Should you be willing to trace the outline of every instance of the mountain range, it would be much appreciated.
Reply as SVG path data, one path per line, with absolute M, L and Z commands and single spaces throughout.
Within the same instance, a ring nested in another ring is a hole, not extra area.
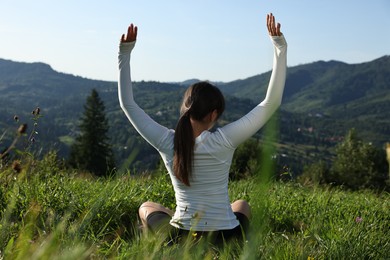
M 390 55 L 367 62 L 358 64 L 349 64 L 338 61 L 320 61 L 287 68 L 288 72 L 282 105 L 278 114 L 280 128 L 279 152 L 286 157 L 292 158 L 289 163 L 302 165 L 317 160 L 321 156 L 331 156 L 333 148 L 351 128 L 355 128 L 363 139 L 379 147 L 390 140 Z M 41 108 L 42 116 L 39 120 L 37 141 L 43 151 L 54 149 L 62 156 L 66 157 L 71 143 L 78 132 L 78 125 L 85 101 L 92 89 L 96 89 L 105 103 L 106 111 L 111 127 L 110 134 L 115 154 L 119 164 L 125 167 L 139 167 L 143 165 L 154 165 L 158 154 L 143 141 L 128 122 L 119 106 L 117 96 L 117 83 L 113 82 L 89 79 L 55 71 L 48 65 L 43 63 L 26 63 L 0 59 L 0 150 L 13 138 L 14 130 L 21 121 L 31 125 L 31 111 L 37 107 Z M 134 82 L 134 92 L 137 102 L 157 121 L 169 127 L 175 127 L 181 96 L 187 86 L 198 80 L 192 79 L 184 82 L 171 83 L 144 81 Z M 271 71 L 244 79 L 228 82 L 214 82 L 225 94 L 228 108 L 220 124 L 239 118 L 248 111 L 264 97 Z M 20 121 L 15 123 L 14 115 L 18 115 Z

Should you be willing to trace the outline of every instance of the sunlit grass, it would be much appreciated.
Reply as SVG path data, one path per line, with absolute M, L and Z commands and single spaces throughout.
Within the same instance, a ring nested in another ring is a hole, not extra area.
M 232 182 L 229 190 L 232 200 L 242 198 L 248 200 L 253 209 L 252 225 L 248 240 L 244 245 L 231 245 L 221 249 L 210 248 L 204 244 L 166 246 L 165 240 L 158 236 L 144 236 L 138 233 L 137 222 L 137 210 L 139 205 L 146 200 L 155 201 L 169 207 L 174 207 L 174 195 L 168 177 L 162 173 L 152 176 L 134 177 L 124 176 L 108 179 L 83 178 L 74 173 L 69 173 L 53 168 L 46 168 L 38 163 L 31 168 L 18 175 L 8 169 L 1 172 L 1 190 L 0 194 L 1 206 L 0 246 L 1 256 L 8 258 L 22 259 L 27 256 L 31 259 L 50 258 L 54 256 L 73 257 L 80 259 L 94 257 L 111 257 L 141 259 L 178 258 L 182 259 L 225 258 L 232 256 L 250 259 L 275 257 L 282 259 L 315 257 L 315 259 L 370 258 L 385 258 L 390 249 L 390 197 L 388 193 L 375 193 L 371 191 L 350 192 L 332 188 L 316 187 L 307 188 L 295 183 L 258 183 L 257 178 Z M 46 166 L 51 164 L 45 160 Z M 48 170 L 56 174 L 51 175 Z

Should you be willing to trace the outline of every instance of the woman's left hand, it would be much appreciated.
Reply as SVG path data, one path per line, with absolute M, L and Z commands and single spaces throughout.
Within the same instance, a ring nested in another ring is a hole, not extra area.
M 275 24 L 275 18 L 272 13 L 271 13 L 267 15 L 267 26 L 269 34 L 269 35 L 274 36 L 281 36 L 282 34 L 280 30 L 281 26 L 281 24 L 279 23 Z

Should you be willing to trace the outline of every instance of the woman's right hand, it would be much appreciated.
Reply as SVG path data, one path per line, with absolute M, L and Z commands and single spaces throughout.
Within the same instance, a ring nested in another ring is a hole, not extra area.
M 279 23 L 275 24 L 275 18 L 272 13 L 271 13 L 267 15 L 267 25 L 268 31 L 270 36 L 281 36 L 282 34 L 280 30 L 281 26 L 281 24 Z
M 130 24 L 127 31 L 127 35 L 123 34 L 122 34 L 121 38 L 121 42 L 131 42 L 136 41 L 138 28 L 132 24 Z

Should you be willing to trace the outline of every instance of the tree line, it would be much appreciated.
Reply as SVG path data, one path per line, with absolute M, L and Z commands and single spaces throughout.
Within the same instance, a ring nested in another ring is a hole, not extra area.
M 352 128 L 335 148 L 335 157 L 331 160 L 322 160 L 302 166 L 303 171 L 294 174 L 292 168 L 278 153 L 278 148 L 273 149 L 275 153 L 272 157 L 274 168 L 274 179 L 285 180 L 295 179 L 302 184 L 323 184 L 343 186 L 352 189 L 370 188 L 381 189 L 389 189 L 390 185 L 389 179 L 390 169 L 387 162 L 385 149 L 380 149 L 373 145 L 363 141 Z M 69 156 L 67 160 L 67 165 L 76 169 L 92 173 L 97 176 L 108 176 L 116 173 L 116 169 L 114 154 L 108 133 L 110 128 L 105 110 L 105 106 L 97 91 L 93 89 L 84 106 L 84 111 L 80 119 L 79 130 L 74 142 L 71 146 Z M 258 174 L 262 160 L 265 156 L 264 147 L 268 145 L 257 137 L 248 140 L 239 146 L 234 155 L 229 177 L 235 181 Z M 124 151 L 130 153 L 135 151 Z

